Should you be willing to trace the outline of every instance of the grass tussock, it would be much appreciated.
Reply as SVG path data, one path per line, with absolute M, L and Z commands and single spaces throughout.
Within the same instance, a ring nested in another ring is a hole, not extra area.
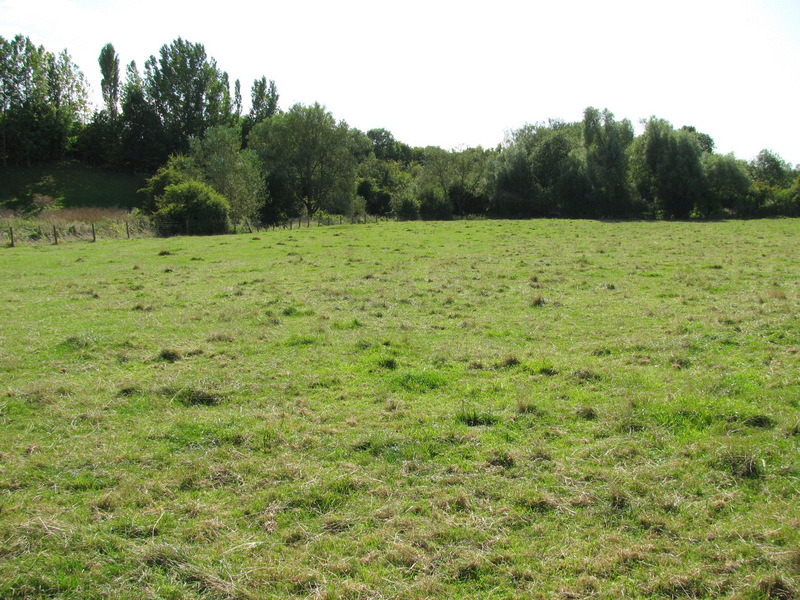
M 169 363 L 173 363 L 178 361 L 183 358 L 183 354 L 179 351 L 175 349 L 169 348 L 164 348 L 159 352 L 158 357 L 161 360 Z
M 482 409 L 475 406 L 465 404 L 456 412 L 455 419 L 458 423 L 471 427 L 486 427 L 494 425 L 500 421 L 500 417 L 495 414 L 491 411 L 486 409 Z
M 746 448 L 730 447 L 722 450 L 719 460 L 720 464 L 730 472 L 736 478 L 747 480 L 756 480 L 761 479 L 765 476 L 766 462 L 757 452 Z
M 169 399 L 185 406 L 214 406 L 220 404 L 223 399 L 223 395 L 219 391 L 190 387 L 182 387 L 178 388 L 172 387 L 166 387 L 160 393 Z
M 391 379 L 396 387 L 405 391 L 415 393 L 424 393 L 434 391 L 446 385 L 446 379 L 441 375 L 436 372 L 430 371 L 413 371 L 400 373 Z

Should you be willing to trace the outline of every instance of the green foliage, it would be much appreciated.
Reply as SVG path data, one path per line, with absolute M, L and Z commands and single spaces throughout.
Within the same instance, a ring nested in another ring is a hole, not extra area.
M 357 173 L 358 179 L 357 194 L 364 199 L 367 214 L 386 216 L 393 212 L 393 200 L 408 191 L 420 167 L 416 165 L 412 166 L 393 160 L 379 159 L 374 154 L 366 157 L 359 164 Z
M 342 214 L 347 213 L 355 195 L 355 183 L 356 163 L 353 150 L 353 137 L 346 123 L 336 121 L 322 105 L 304 106 L 296 103 L 288 112 L 279 114 L 256 125 L 250 135 L 249 148 L 256 152 L 263 164 L 272 201 L 266 208 L 270 219 L 276 219 L 283 215 L 296 215 L 302 213 L 312 217 L 319 210 Z
M 685 130 L 675 131 L 669 123 L 662 119 L 651 118 L 646 125 L 644 134 L 631 146 L 633 167 L 632 168 L 634 182 L 642 197 L 653 205 L 658 214 L 669 219 L 685 219 L 691 216 L 708 216 L 712 211 L 707 192 L 707 183 L 701 160 L 702 151 L 697 138 L 692 132 Z
M 183 182 L 168 185 L 165 189 L 157 204 L 157 210 L 153 216 L 156 225 L 161 233 L 170 234 L 187 232 L 202 235 L 225 233 L 228 229 L 230 207 L 227 201 L 209 186 L 198 181 L 188 180 Z
M 164 164 L 168 157 L 170 144 L 167 133 L 155 108 L 147 99 L 141 78 L 134 61 L 126 67 L 126 81 L 123 87 L 119 159 L 120 166 L 135 170 L 144 170 L 151 173 Z
M 392 197 L 391 202 L 392 212 L 397 219 L 404 221 L 415 220 L 420 217 L 420 206 L 418 201 L 413 195 L 410 190 L 406 190 Z
M 590 185 L 588 207 L 590 215 L 617 218 L 629 215 L 631 211 L 631 190 L 627 150 L 634 138 L 633 127 L 629 121 L 615 122 L 612 112 L 605 110 L 602 114 L 596 109 L 591 107 L 586 109 L 583 122 L 584 142 L 586 153 L 587 174 Z
M 796 217 L 800 216 L 800 174 L 798 174 L 791 188 L 787 193 L 787 198 L 788 210 L 787 215 Z
M 450 202 L 454 214 L 461 216 L 485 214 L 487 208 L 489 195 L 488 182 L 489 163 L 494 153 L 479 147 L 450 152 L 450 165 L 448 182 L 446 188 L 446 195 Z
M 167 135 L 169 152 L 184 152 L 188 150 L 190 138 L 203 136 L 210 127 L 227 124 L 231 122 L 232 106 L 227 73 L 218 69 L 215 59 L 207 57 L 203 44 L 188 42 L 179 37 L 169 45 L 162 46 L 158 58 L 152 56 L 146 61 L 143 87 L 147 99 L 162 122 Z
M 751 175 L 755 181 L 764 183 L 776 188 L 786 188 L 790 186 L 792 182 L 792 171 L 790 165 L 783 160 L 780 156 L 770 150 L 764 149 L 757 156 L 750 164 Z
M 578 217 L 597 216 L 597 207 L 591 205 L 590 190 L 591 185 L 587 173 L 587 162 L 581 123 L 568 124 L 561 121 L 551 121 L 545 124 L 528 125 L 514 132 L 507 144 L 492 161 L 488 179 L 490 183 L 489 210 L 493 215 L 519 217 L 534 217 L 564 215 Z
M 391 201 L 392 195 L 384 189 L 378 188 L 372 179 L 361 179 L 358 184 L 356 192 L 359 197 L 363 199 L 365 212 L 369 214 L 386 216 L 391 212 Z
M 87 85 L 83 75 L 65 50 L 56 55 L 33 43 L 28 37 L 18 35 L 10 41 L 0 37 L 0 158 L 4 164 L 26 165 L 64 159 L 79 130 L 81 121 L 85 118 L 88 105 Z
M 267 83 L 266 77 L 254 81 L 251 92 L 251 109 L 249 115 L 250 119 L 253 124 L 259 123 L 274 116 L 278 111 L 278 104 L 279 96 L 275 82 L 271 80 Z
M 401 162 L 408 165 L 414 158 L 413 151 L 408 145 L 396 140 L 390 131 L 382 128 L 370 129 L 366 134 L 370 141 L 372 146 L 372 150 L 376 158 L 381 160 Z
M 251 90 L 251 108 L 249 113 L 242 121 L 242 139 L 246 147 L 250 132 L 255 125 L 274 116 L 278 111 L 278 104 L 279 96 L 275 82 L 271 80 L 268 83 L 265 76 L 254 81 Z
M 132 61 L 127 67 L 125 84 L 120 85 L 120 60 L 112 44 L 105 44 L 98 57 L 104 106 L 89 119 L 85 79 L 66 51 L 56 56 L 19 34 L 12 40 L 0 39 L 0 153 L 3 165 L 31 165 L 76 158 L 88 165 L 146 173 L 178 167 L 186 176 L 209 184 L 227 199 L 234 220 L 260 218 L 269 222 L 319 213 L 395 215 L 403 219 L 447 219 L 472 215 L 520 218 L 549 217 L 601 218 L 654 217 L 670 219 L 705 218 L 721 215 L 747 217 L 798 214 L 796 170 L 772 151 L 764 150 L 748 165 L 730 156 L 714 155 L 714 139 L 688 125 L 676 131 L 669 122 L 652 117 L 637 139 L 629 120 L 617 122 L 610 111 L 587 107 L 580 122 L 551 121 L 522 127 L 511 134 L 504 144 L 489 152 L 479 147 L 447 151 L 439 147 L 413 148 L 397 140 L 388 130 L 376 128 L 365 133 L 339 122 L 320 105 L 297 105 L 281 114 L 275 82 L 262 77 L 252 83 L 250 112 L 243 116 L 241 83 L 236 79 L 232 98 L 228 78 L 201 45 L 178 38 L 146 61 L 143 78 Z M 155 211 L 157 198 L 172 181 L 148 185 L 147 211 Z
M 190 142 L 189 160 L 195 171 L 200 173 L 202 179 L 228 200 L 230 207 L 230 216 L 235 221 L 254 220 L 258 218 L 266 198 L 266 187 L 255 151 L 241 149 L 241 132 L 238 127 L 218 126 L 209 129 L 203 138 L 193 138 Z
M 163 197 L 167 188 L 171 186 L 187 182 L 192 178 L 190 174 L 186 172 L 186 167 L 182 165 L 182 161 L 176 157 L 172 157 L 168 163 L 157 171 L 152 177 L 147 180 L 146 184 L 140 191 L 145 198 L 141 209 L 146 213 L 154 213 L 159 209 L 161 200 Z
M 115 51 L 113 45 L 109 43 L 104 46 L 101 52 L 98 60 L 102 76 L 101 87 L 103 97 L 107 112 L 113 121 L 118 114 L 119 110 L 120 90 L 121 85 L 119 68 L 120 64 L 119 58 Z
M 702 157 L 703 166 L 708 183 L 708 192 L 711 198 L 710 203 L 713 208 L 729 210 L 741 216 L 751 217 L 756 214 L 748 201 L 748 192 L 753 182 L 749 175 L 746 162 L 736 159 L 733 154 L 723 155 L 704 153 Z
M 517 218 L 524 217 L 544 217 L 554 207 L 548 203 L 539 183 L 535 180 L 525 147 L 518 143 L 503 149 L 493 162 L 490 177 L 493 190 L 492 199 L 489 209 L 490 213 L 494 216 Z
M 419 216 L 424 220 L 450 220 L 453 216 L 453 207 L 445 193 L 440 187 L 422 182 L 415 190 L 415 195 L 419 205 Z
M 710 155 L 714 153 L 715 141 L 707 134 L 699 132 L 692 126 L 683 126 L 681 130 L 692 134 L 697 140 L 703 153 Z
M 760 216 L 787 216 L 792 217 L 800 215 L 800 191 L 797 182 L 789 189 L 777 187 L 763 181 L 755 181 L 748 192 L 747 199 L 751 206 L 753 214 Z

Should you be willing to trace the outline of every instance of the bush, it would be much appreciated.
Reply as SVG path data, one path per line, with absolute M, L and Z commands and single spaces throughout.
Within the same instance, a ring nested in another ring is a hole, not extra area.
M 453 209 L 449 200 L 441 189 L 432 187 L 424 187 L 418 191 L 419 213 L 420 217 L 425 220 L 451 220 L 453 217 Z
M 209 186 L 197 181 L 192 180 L 168 186 L 158 203 L 158 209 L 154 216 L 154 220 L 159 233 L 163 235 L 171 235 L 179 233 L 185 233 L 197 235 L 208 235 L 224 233 L 229 230 L 229 215 L 230 207 L 226 199 L 217 193 Z
M 180 169 L 177 165 L 170 162 L 165 166 L 161 167 L 154 176 L 147 180 L 147 185 L 138 192 L 145 194 L 145 199 L 142 208 L 145 213 L 151 214 L 156 212 L 159 208 L 160 202 L 165 192 L 168 187 L 184 183 L 190 180 L 187 174 Z
M 398 220 L 415 220 L 419 218 L 419 206 L 416 200 L 408 193 L 404 191 L 396 197 L 392 198 L 392 209 L 395 215 Z

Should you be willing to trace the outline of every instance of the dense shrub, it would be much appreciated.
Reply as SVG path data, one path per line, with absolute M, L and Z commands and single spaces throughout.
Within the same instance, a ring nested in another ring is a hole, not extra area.
M 392 206 L 392 210 L 396 218 L 400 220 L 415 220 L 419 218 L 419 205 L 416 199 L 409 193 L 405 191 L 392 198 L 391 202 Z
M 145 195 L 145 199 L 143 203 L 142 210 L 146 213 L 155 213 L 159 208 L 160 201 L 168 187 L 186 182 L 190 179 L 181 167 L 172 158 L 168 164 L 160 168 L 151 178 L 147 180 L 147 185 L 139 191 Z
M 159 233 L 167 235 L 181 233 L 200 235 L 218 234 L 227 232 L 229 228 L 229 205 L 226 199 L 217 193 L 209 186 L 197 181 L 190 180 L 166 187 L 163 195 L 158 202 L 158 209 L 154 215 L 154 220 Z
M 419 214 L 422 219 L 427 220 L 451 220 L 453 217 L 453 207 L 449 200 L 441 189 L 433 186 L 424 186 L 418 192 L 417 197 L 419 204 Z

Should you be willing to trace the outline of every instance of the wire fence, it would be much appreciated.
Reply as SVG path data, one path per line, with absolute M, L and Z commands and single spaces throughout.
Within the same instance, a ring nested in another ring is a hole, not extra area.
M 190 235 L 214 235 L 259 232 L 282 229 L 288 230 L 335 225 L 377 223 L 388 218 L 364 215 L 346 216 L 321 214 L 313 217 L 300 217 L 269 223 L 246 220 L 240 223 L 223 223 L 201 219 L 155 222 L 144 216 L 130 216 L 122 219 L 106 220 L 96 222 L 23 219 L 3 219 L 0 223 L 0 246 L 13 247 L 24 245 L 35 245 L 58 244 L 73 241 L 85 241 L 94 242 L 101 240 Z
M 58 244 L 70 241 L 88 241 L 93 242 L 99 239 L 127 239 L 152 236 L 152 225 L 145 219 L 131 219 L 110 221 L 88 222 L 60 222 L 27 220 L 20 219 L 3 222 L 0 226 L 0 246 L 13 247 L 21 245 L 27 245 Z

